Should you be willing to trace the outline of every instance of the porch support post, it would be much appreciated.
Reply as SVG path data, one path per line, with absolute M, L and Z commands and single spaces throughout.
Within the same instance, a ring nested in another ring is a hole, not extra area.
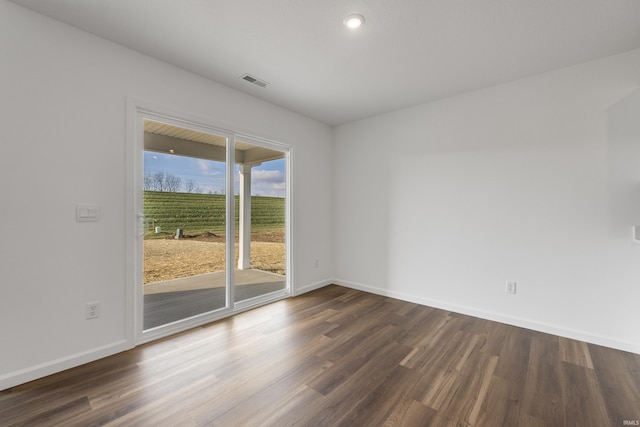
M 239 192 L 239 250 L 238 269 L 242 270 L 251 268 L 250 255 L 251 227 L 251 171 L 252 165 L 239 164 L 239 169 L 240 173 Z

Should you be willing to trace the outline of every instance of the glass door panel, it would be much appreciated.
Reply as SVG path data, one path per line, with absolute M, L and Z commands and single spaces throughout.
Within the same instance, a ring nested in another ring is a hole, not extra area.
M 254 301 L 287 289 L 286 273 L 287 269 L 286 244 L 286 175 L 287 159 L 286 152 L 241 140 L 236 142 L 235 191 L 236 237 L 234 281 L 234 299 L 236 303 Z
M 226 275 L 226 231 L 227 147 L 230 141 L 225 137 L 150 120 L 144 120 L 144 215 L 147 226 L 143 239 L 143 330 L 152 329 L 229 306 L 227 299 Z

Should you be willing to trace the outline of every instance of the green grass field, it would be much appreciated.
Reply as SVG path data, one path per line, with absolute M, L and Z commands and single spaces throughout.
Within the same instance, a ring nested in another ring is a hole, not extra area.
M 144 238 L 164 238 L 170 234 L 174 235 L 178 228 L 182 228 L 185 235 L 196 235 L 209 232 L 218 235 L 225 235 L 225 195 L 220 195 L 144 191 L 144 214 L 149 222 L 149 231 Z M 283 232 L 285 224 L 285 199 L 281 198 L 252 196 L 252 213 L 251 218 L 252 232 Z M 239 211 L 239 203 L 238 196 L 235 196 L 235 221 L 237 234 Z M 161 227 L 161 234 L 155 234 L 155 227 Z

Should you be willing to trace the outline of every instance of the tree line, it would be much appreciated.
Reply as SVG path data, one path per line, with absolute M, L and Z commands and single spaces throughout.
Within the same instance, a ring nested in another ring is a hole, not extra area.
M 192 178 L 184 181 L 180 177 L 164 172 L 157 172 L 155 173 L 148 173 L 144 175 L 144 191 L 174 192 L 200 193 L 203 191 L 196 184 L 196 183 Z

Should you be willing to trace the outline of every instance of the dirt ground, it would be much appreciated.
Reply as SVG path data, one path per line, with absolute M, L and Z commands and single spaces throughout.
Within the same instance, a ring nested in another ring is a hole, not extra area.
M 196 236 L 187 236 L 181 239 L 168 238 L 162 239 L 150 239 L 144 241 L 144 284 L 193 275 L 206 273 L 225 269 L 225 237 L 207 233 Z M 252 236 L 251 249 L 251 256 L 252 268 L 273 272 L 279 274 L 285 274 L 285 251 L 284 236 L 280 233 L 261 233 Z M 238 246 L 236 241 L 234 265 L 237 264 L 238 254 Z

